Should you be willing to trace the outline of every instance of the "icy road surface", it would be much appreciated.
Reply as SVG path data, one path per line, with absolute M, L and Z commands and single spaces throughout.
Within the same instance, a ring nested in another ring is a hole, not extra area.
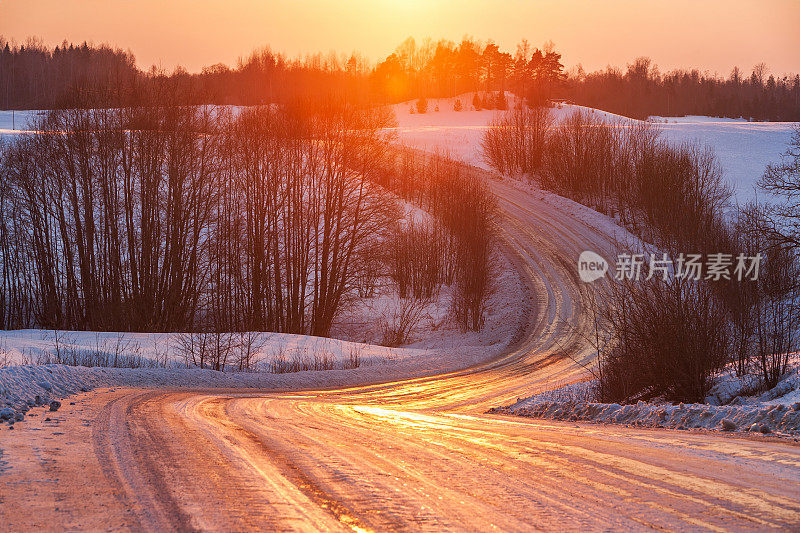
M 580 251 L 608 249 L 610 238 L 602 225 L 575 216 L 544 197 L 524 193 L 506 184 L 494 183 L 504 214 L 502 225 L 508 249 L 535 297 L 534 310 L 521 316 L 518 339 L 504 356 L 466 371 L 364 387 L 323 391 L 117 390 L 100 390 L 80 395 L 54 414 L 35 408 L 35 416 L 0 435 L 0 529 L 14 531 L 44 530 L 225 531 L 266 530 L 382 531 L 409 530 L 527 531 L 535 529 L 582 531 L 604 529 L 735 530 L 792 529 L 800 525 L 800 446 L 767 438 L 735 438 L 699 433 L 551 422 L 484 414 L 487 409 L 576 378 L 582 369 L 563 353 L 591 358 L 586 339 L 590 329 L 588 288 L 577 280 L 575 262 Z

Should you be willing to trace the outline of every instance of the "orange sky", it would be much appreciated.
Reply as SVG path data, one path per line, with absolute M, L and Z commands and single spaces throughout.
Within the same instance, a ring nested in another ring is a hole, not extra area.
M 501 46 L 512 50 L 523 36 L 536 46 L 552 39 L 568 67 L 581 63 L 589 71 L 609 64 L 624 66 L 637 56 L 648 55 L 664 70 L 679 67 L 696 67 L 727 75 L 735 64 L 748 71 L 758 62 L 766 62 L 771 73 L 800 72 L 800 1 L 796 0 L 438 0 L 293 0 L 271 1 L 241 0 L 216 1 L 202 0 L 0 0 L 0 36 L 22 42 L 29 36 L 41 37 L 48 45 L 68 41 L 106 42 L 133 51 L 141 68 L 156 64 L 169 70 L 180 64 L 192 71 L 219 62 L 235 65 L 236 59 L 265 44 L 291 55 L 332 50 L 349 53 L 357 49 L 371 59 L 382 58 L 407 36 L 458 39 L 466 33 L 480 39 L 492 38 Z

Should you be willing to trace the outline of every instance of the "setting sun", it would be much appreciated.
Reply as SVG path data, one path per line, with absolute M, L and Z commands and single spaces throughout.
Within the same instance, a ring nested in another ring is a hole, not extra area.
M 567 69 L 580 64 L 587 70 L 629 63 L 638 55 L 650 56 L 661 68 L 692 67 L 727 75 L 733 67 L 748 68 L 764 60 L 775 73 L 800 71 L 796 51 L 800 46 L 800 34 L 797 30 L 800 8 L 794 0 L 776 0 L 766 4 L 745 0 L 679 1 L 669 2 L 554 0 L 519 1 L 441 0 L 435 2 L 387 0 L 273 2 L 234 0 L 223 4 L 182 0 L 166 3 L 154 0 L 123 2 L 41 0 L 34 3 L 12 0 L 0 5 L 0 34 L 20 42 L 31 36 L 42 38 L 49 46 L 69 41 L 108 42 L 134 52 L 139 66 L 145 69 L 154 64 L 169 70 L 180 64 L 192 72 L 216 63 L 232 64 L 253 49 L 267 45 L 291 55 L 333 50 L 348 54 L 356 50 L 373 60 L 386 55 L 406 37 L 459 40 L 467 34 L 481 40 L 491 39 L 508 49 L 524 38 L 536 46 L 551 40 L 561 49 Z

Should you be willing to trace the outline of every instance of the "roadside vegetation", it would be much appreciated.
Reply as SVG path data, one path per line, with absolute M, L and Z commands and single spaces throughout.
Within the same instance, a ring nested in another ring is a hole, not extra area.
M 494 121 L 483 142 L 485 160 L 502 173 L 526 176 L 542 187 L 608 214 L 651 246 L 653 251 L 676 259 L 681 253 L 762 256 L 758 281 L 730 279 L 710 280 L 657 275 L 648 280 L 621 279 L 591 287 L 603 291 L 596 300 L 598 333 L 593 338 L 599 361 L 592 369 L 598 383 L 598 401 L 629 402 L 659 398 L 674 401 L 703 402 L 713 384 L 712 377 L 724 367 L 732 364 L 740 376 L 755 375 L 762 390 L 774 387 L 788 369 L 789 355 L 797 351 L 800 321 L 800 265 L 797 246 L 800 134 L 796 136 L 783 164 L 768 168 L 761 183 L 763 189 L 784 199 L 782 204 L 734 206 L 713 153 L 699 144 L 672 145 L 663 140 L 655 124 L 622 120 L 611 122 L 579 110 L 554 125 L 549 109 L 521 107 Z

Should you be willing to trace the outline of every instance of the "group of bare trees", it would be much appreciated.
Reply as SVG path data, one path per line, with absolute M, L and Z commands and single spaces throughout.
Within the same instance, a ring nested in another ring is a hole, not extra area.
M 460 174 L 453 164 L 401 155 L 388 144 L 390 115 L 380 108 L 353 105 L 337 99 L 301 100 L 289 105 L 234 109 L 184 105 L 167 84 L 148 98 L 149 105 L 111 109 L 74 109 L 50 111 L 33 126 L 39 133 L 20 136 L 0 150 L 0 272 L 0 328 L 32 327 L 108 331 L 269 331 L 328 336 L 337 313 L 355 297 L 372 296 L 379 279 L 392 279 L 400 296 L 431 300 L 443 284 L 454 285 L 453 313 L 464 328 L 482 328 L 489 285 L 493 203 L 484 183 Z M 412 199 L 433 214 L 430 225 L 403 220 L 397 195 Z
M 414 223 L 398 228 L 396 244 L 390 253 L 391 272 L 400 292 L 418 298 L 425 298 L 438 293 L 442 284 L 452 287 L 451 309 L 455 319 L 463 329 L 480 330 L 484 325 L 487 303 L 492 287 L 491 279 L 494 270 L 496 201 L 486 182 L 446 156 L 425 154 L 405 149 L 391 152 L 371 175 L 375 182 L 431 214 L 433 219 L 425 223 Z
M 2 152 L 0 261 L 3 273 L 3 327 L 41 326 L 54 328 L 132 331 L 180 331 L 200 328 L 218 331 L 261 330 L 326 335 L 344 297 L 353 290 L 359 262 L 371 243 L 382 238 L 397 213 L 392 197 L 364 177 L 385 148 L 383 113 L 336 103 L 246 109 L 237 117 L 223 111 L 171 104 L 168 94 L 159 94 L 152 105 L 118 110 L 65 110 L 49 112 L 36 127 L 42 133 L 20 137 Z
M 623 120 L 603 120 L 595 113 L 577 110 L 556 124 L 547 118 L 548 109 L 530 110 L 520 109 L 494 123 L 483 142 L 485 159 L 501 172 L 525 174 L 548 189 L 610 214 L 654 246 L 653 250 L 674 259 L 683 254 L 724 254 L 732 260 L 740 256 L 760 257 L 758 278 L 709 279 L 705 274 L 698 279 L 682 277 L 674 269 L 671 276 L 617 281 L 598 299 L 600 324 L 611 333 L 611 340 L 598 348 L 600 364 L 597 371 L 602 400 L 627 401 L 659 396 L 678 401 L 702 401 L 712 384 L 711 375 L 730 362 L 739 373 L 757 375 L 762 387 L 773 387 L 787 369 L 788 354 L 797 351 L 800 304 L 797 279 L 800 273 L 795 232 L 797 216 L 797 150 L 790 151 L 784 164 L 768 168 L 762 187 L 789 199 L 779 207 L 749 206 L 736 212 L 729 201 L 731 195 L 712 151 L 696 144 L 672 145 L 663 140 L 653 124 Z
M 740 368 L 755 366 L 767 385 L 774 386 L 784 374 L 789 361 L 789 355 L 798 351 L 798 329 L 800 322 L 800 241 L 798 234 L 800 222 L 800 129 L 796 129 L 781 162 L 769 165 L 759 181 L 759 188 L 766 193 L 767 204 L 749 204 L 739 215 L 740 222 L 732 231 L 732 239 L 737 239 L 741 246 L 756 250 L 766 258 L 765 267 L 757 285 L 737 293 L 738 299 L 746 302 L 742 319 L 742 342 L 751 346 L 740 360 Z
M 448 234 L 441 225 L 435 221 L 427 222 L 417 222 L 413 220 L 398 228 L 388 243 L 386 255 L 390 275 L 397 288 L 397 292 L 401 298 L 411 297 L 426 300 L 436 297 L 443 283 L 452 282 L 453 269 L 444 263 L 449 257 L 441 252 L 448 247 Z
M 14 302 L 7 308 L 19 311 L 7 317 L 6 327 L 35 323 L 46 327 L 79 329 L 170 330 L 187 327 L 194 321 L 204 275 L 203 249 L 212 213 L 214 186 L 212 137 L 198 133 L 210 131 L 209 115 L 171 105 L 148 109 L 104 110 L 70 110 L 51 112 L 36 126 L 43 133 L 21 137 L 7 148 L 2 183 L 9 191 L 9 209 L 17 215 L 2 252 L 4 267 L 15 273 L 6 292 Z
M 521 175 L 532 175 L 541 169 L 544 159 L 546 145 L 553 122 L 549 109 L 543 106 L 530 107 L 525 105 L 517 105 L 509 112 L 493 119 L 483 139 L 481 148 L 485 158 L 493 167 L 504 174 Z
M 212 262 L 212 279 L 227 284 L 239 279 L 239 288 L 224 287 L 223 292 L 241 293 L 238 305 L 235 298 L 225 298 L 221 305 L 238 306 L 239 310 L 217 310 L 221 316 L 241 316 L 245 323 L 225 324 L 228 329 L 246 328 L 327 336 L 342 299 L 354 290 L 360 263 L 372 252 L 374 242 L 383 240 L 397 215 L 393 199 L 365 177 L 386 150 L 383 130 L 387 116 L 377 111 L 325 104 L 308 111 L 298 108 L 281 111 L 271 108 L 256 108 L 242 112 L 229 129 L 227 167 L 221 171 L 233 192 L 231 205 L 221 212 L 220 242 L 213 243 L 223 260 Z M 242 240 L 229 237 L 243 229 Z
M 526 175 L 546 188 L 612 215 L 647 238 L 674 246 L 678 243 L 715 244 L 730 193 L 723 180 L 721 168 L 710 150 L 695 143 L 672 145 L 662 138 L 658 129 L 652 123 L 624 120 L 605 120 L 593 111 L 577 110 L 556 123 L 552 118 L 550 109 L 542 107 L 532 109 L 521 107 L 496 120 L 487 132 L 483 142 L 484 158 L 500 172 Z

